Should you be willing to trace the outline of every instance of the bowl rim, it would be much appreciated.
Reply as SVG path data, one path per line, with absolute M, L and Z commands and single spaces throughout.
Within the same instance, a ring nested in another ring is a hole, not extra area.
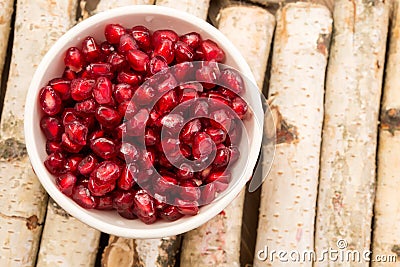
M 84 30 L 113 17 L 138 14 L 149 13 L 149 15 L 157 15 L 168 16 L 195 25 L 211 36 L 216 41 L 229 46 L 229 52 L 240 67 L 239 69 L 252 83 L 256 84 L 255 79 L 249 66 L 239 51 L 227 37 L 215 27 L 203 20 L 191 14 L 171 8 L 152 5 L 135 5 L 112 9 L 95 15 L 84 20 L 70 29 L 56 41 L 43 58 L 36 70 L 29 87 L 26 99 L 24 117 L 24 132 L 27 151 L 33 168 L 40 182 L 46 191 L 54 200 L 59 205 L 75 218 L 96 229 L 106 233 L 118 236 L 130 238 L 158 238 L 181 234 L 191 230 L 200 226 L 208 221 L 218 214 L 232 202 L 243 188 L 252 175 L 253 169 L 248 167 L 247 162 L 246 170 L 243 175 L 234 187 L 223 197 L 213 203 L 213 208 L 201 212 L 195 216 L 178 224 L 173 224 L 153 229 L 150 224 L 147 228 L 140 229 L 128 228 L 111 224 L 94 217 L 82 208 L 76 205 L 72 205 L 65 201 L 66 196 L 59 191 L 54 185 L 45 169 L 44 165 L 38 156 L 33 133 L 34 126 L 32 117 L 35 116 L 34 112 L 37 94 L 41 87 L 40 81 L 52 60 L 59 55 L 61 47 L 71 39 Z M 262 132 L 256 135 L 257 138 L 252 140 L 257 149 L 251 155 L 252 149 L 249 150 L 249 162 L 257 162 L 259 151 L 261 147 Z M 244 177 L 250 177 L 245 180 Z M 260 123 L 264 123 L 262 119 Z M 256 128 L 255 131 L 259 132 Z

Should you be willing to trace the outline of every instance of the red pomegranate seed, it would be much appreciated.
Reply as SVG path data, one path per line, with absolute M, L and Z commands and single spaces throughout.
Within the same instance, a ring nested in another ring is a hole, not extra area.
M 100 157 L 107 160 L 112 158 L 116 156 L 118 152 L 117 150 L 117 146 L 114 141 L 109 138 L 105 137 L 101 137 L 96 139 L 91 142 L 90 147 L 95 154 Z
M 111 64 L 113 72 L 114 71 L 119 71 L 125 68 L 128 64 L 124 56 L 116 52 L 112 52 L 109 56 L 108 54 L 106 61 L 110 64 Z
M 177 64 L 173 66 L 172 71 L 176 79 L 177 80 L 182 82 L 194 80 L 194 70 L 193 63 L 191 62 L 185 62 L 183 63 Z
M 90 36 L 89 36 L 85 38 L 82 43 L 82 51 L 85 61 L 90 62 L 94 62 L 100 58 L 101 52 L 99 47 L 94 38 Z
M 76 185 L 73 189 L 72 195 L 71 196 L 72 198 L 77 204 L 86 209 L 92 209 L 96 207 L 96 203 L 94 198 L 90 193 L 89 189 L 83 185 Z
M 113 207 L 118 210 L 124 210 L 128 209 L 133 206 L 134 196 L 134 195 L 132 192 L 128 191 L 122 191 L 118 190 L 113 193 Z
M 145 144 L 146 146 L 150 146 L 154 145 L 159 142 L 160 142 L 160 138 L 159 133 L 155 132 L 157 131 L 151 128 L 147 127 L 146 126 L 145 133 L 145 137 L 144 135 L 145 140 Z
M 212 140 L 216 145 L 223 143 L 226 139 L 226 133 L 223 129 L 211 127 L 209 127 L 204 130 L 206 134 L 208 134 Z
M 218 69 L 213 67 L 214 66 L 207 65 L 205 65 L 196 71 L 196 80 L 202 82 L 203 87 L 207 89 L 211 89 L 214 88 L 216 83 L 218 79 L 220 74 Z
M 188 159 L 191 159 L 192 157 L 192 150 L 190 146 L 186 144 L 181 144 L 180 147 L 180 151 L 183 156 Z
M 92 93 L 92 90 L 95 84 L 95 80 L 89 79 L 78 78 L 71 81 L 71 96 L 73 100 L 78 101 L 82 101 L 91 97 Z
M 71 81 L 72 80 L 77 78 L 77 76 L 76 72 L 75 72 L 69 68 L 67 66 L 64 71 L 62 77 L 66 79 Z
M 165 39 L 155 45 L 152 57 L 159 56 L 163 57 L 166 61 L 168 65 L 169 64 L 174 60 L 174 43 L 168 39 Z
M 111 195 L 109 194 L 104 196 L 98 197 L 95 198 L 96 205 L 96 209 L 101 210 L 112 210 L 113 208 L 113 199 Z
M 180 179 L 192 179 L 194 176 L 193 168 L 188 164 L 186 163 L 182 163 L 179 167 L 176 173 L 177 173 L 177 177 Z
M 224 87 L 221 86 L 216 89 L 216 90 L 219 94 L 226 98 L 231 100 L 237 97 L 238 95 L 232 91 Z
M 73 191 L 73 189 L 77 180 L 77 177 L 73 174 L 70 172 L 68 172 L 57 177 L 56 182 L 57 188 L 64 194 L 68 196 L 71 196 Z
M 141 83 L 143 78 L 142 77 L 141 75 L 130 71 L 125 70 L 118 73 L 117 78 L 118 83 L 125 83 L 129 84 L 133 86 L 137 86 Z
M 78 169 L 79 173 L 85 176 L 87 176 L 91 174 L 94 170 L 96 167 L 98 162 L 96 158 L 92 155 L 89 155 L 87 156 L 81 160 L 78 166 Z
M 219 82 L 225 87 L 230 90 L 239 95 L 244 93 L 245 89 L 244 83 L 240 73 L 233 69 L 226 69 L 221 72 L 221 74 L 219 78 Z
M 167 168 L 172 168 L 173 166 L 170 162 L 166 157 L 164 153 L 160 153 L 159 156 L 158 162 L 160 166 Z
M 39 101 L 42 109 L 47 115 L 53 116 L 57 114 L 61 111 L 62 107 L 62 102 L 60 97 L 51 86 L 44 86 L 40 91 Z
M 176 198 L 178 199 L 175 199 L 175 205 L 176 205 L 179 212 L 184 215 L 193 215 L 191 216 L 198 214 L 199 211 L 198 204 L 196 201 L 188 201 L 180 199 Z
M 98 183 L 95 178 L 91 177 L 90 178 L 88 184 L 88 188 L 92 196 L 103 196 L 112 191 L 115 189 L 116 185 L 115 181 L 113 182 L 102 184 Z
M 148 64 L 149 65 L 148 70 L 149 74 L 153 75 L 163 70 L 166 70 L 168 67 L 168 65 L 164 57 L 159 56 L 155 56 L 151 58 Z
M 161 218 L 168 221 L 175 221 L 183 217 L 183 214 L 181 214 L 176 206 L 172 206 L 168 205 L 166 207 L 161 210 L 160 215 Z
M 93 98 L 90 98 L 83 101 L 79 102 L 76 103 L 74 107 L 75 110 L 77 115 L 85 117 L 91 115 L 92 115 L 96 112 L 97 106 L 97 104 Z M 72 121 L 74 120 L 72 116 L 75 116 L 70 114 L 67 116 L 70 116 L 69 120 Z M 65 121 L 64 124 L 66 124 Z
M 156 153 L 153 147 L 148 147 L 140 154 L 142 155 L 141 166 L 144 169 L 149 169 L 155 165 L 157 159 L 156 154 Z
M 197 185 L 193 180 L 184 180 L 179 183 L 180 188 L 179 189 L 179 194 L 181 199 L 188 201 L 196 201 L 200 198 L 201 194 L 200 188 Z
M 118 107 L 118 113 L 119 113 L 121 117 L 123 117 L 127 120 L 131 119 L 137 112 L 137 108 L 134 102 L 128 101 L 124 101 L 126 102 L 122 102 Z
M 179 37 L 177 33 L 171 30 L 158 30 L 153 33 L 152 38 L 153 45 L 155 46 L 160 43 L 166 40 L 168 40 L 174 43 L 176 43 L 179 39 Z
M 211 172 L 209 176 L 207 177 L 206 182 L 207 184 L 212 183 L 214 183 L 216 187 L 216 190 L 218 193 L 224 191 L 229 185 L 229 183 L 231 179 L 231 174 L 229 171 L 225 170 L 226 171 L 217 171 Z
M 180 40 L 185 43 L 193 49 L 196 49 L 200 44 L 202 40 L 200 35 L 198 33 L 194 32 L 190 32 L 190 33 L 185 34 L 180 37 Z
M 147 109 L 140 109 L 131 119 L 127 121 L 127 135 L 132 136 L 143 136 L 148 118 L 149 118 L 149 113 Z
M 147 224 L 151 224 L 155 222 L 157 218 L 157 216 L 154 202 L 152 198 L 143 190 L 139 190 L 134 193 L 134 210 L 136 215 L 138 216 L 140 220 Z
M 139 47 L 133 37 L 129 34 L 125 34 L 123 35 L 122 35 L 119 41 L 118 52 L 125 55 L 131 50 L 134 49 L 139 49 Z
M 115 47 L 113 45 L 106 41 L 105 41 L 103 42 L 102 42 L 100 46 L 100 50 L 103 56 L 105 57 L 109 55 L 115 51 Z
M 231 104 L 232 108 L 239 117 L 240 119 L 244 118 L 245 115 L 248 109 L 247 103 L 241 97 L 237 97 L 233 99 Z
M 139 218 L 135 215 L 134 211 L 133 206 L 128 209 L 124 210 L 117 210 L 118 213 L 121 217 L 131 220 Z
M 170 90 L 161 97 L 157 103 L 156 106 L 157 109 L 160 114 L 163 114 L 171 112 L 179 103 L 177 94 L 175 90 Z
M 224 51 L 213 41 L 208 39 L 201 42 L 201 43 L 199 47 L 200 50 L 203 55 L 205 60 L 208 61 L 214 60 L 218 62 L 223 62 L 225 58 L 225 54 Z
M 62 150 L 61 143 L 57 141 L 51 141 L 47 140 L 46 143 L 46 153 L 49 155 L 56 152 L 62 152 Z
M 99 106 L 96 111 L 95 116 L 97 120 L 103 127 L 108 128 L 114 128 L 118 126 L 122 119 L 120 115 L 116 110 L 106 106 Z
M 199 160 L 197 159 L 202 159 L 206 158 L 212 153 L 213 149 L 213 142 L 210 137 L 206 134 L 202 132 L 199 132 L 194 135 L 193 141 L 192 152 L 194 159 Z
M 215 199 L 217 191 L 216 192 L 216 187 L 214 183 L 210 183 L 212 184 L 207 184 L 203 187 L 202 188 L 201 192 L 201 196 L 200 200 L 202 204 L 208 204 L 212 202 Z
M 208 92 L 203 94 L 204 96 L 209 98 L 209 103 L 211 106 L 212 110 L 215 110 L 223 108 L 227 108 L 231 106 L 231 101 L 220 94 L 215 92 Z
M 161 124 L 167 132 L 171 134 L 175 133 L 178 133 L 181 129 L 183 126 L 184 118 L 179 114 L 172 114 L 172 113 L 164 116 L 161 120 Z
M 188 62 L 193 61 L 194 55 L 193 49 L 187 44 L 184 42 L 178 41 L 175 45 L 175 59 L 177 63 L 185 62 L 190 61 Z
M 83 56 L 81 51 L 76 47 L 72 47 L 68 49 L 65 54 L 64 61 L 65 65 L 75 72 L 77 72 L 81 71 L 85 62 L 84 61 L 84 56 Z
M 137 174 L 139 170 L 135 164 L 130 164 L 124 168 L 119 178 L 118 179 L 117 184 L 118 188 L 119 188 L 123 190 L 129 190 L 135 185 L 135 181 L 137 178 Z
M 146 84 L 142 84 L 135 92 L 133 99 L 134 103 L 138 105 L 148 105 L 152 103 L 156 97 L 156 92 L 154 88 Z
M 104 130 L 98 129 L 100 130 L 95 130 L 89 134 L 88 140 L 90 143 L 94 141 L 94 140 L 105 136 L 105 134 Z
M 227 137 L 227 141 L 229 144 L 230 145 L 238 146 L 240 142 L 242 135 L 241 127 L 234 127 L 234 128 L 230 130 Z
M 67 79 L 63 78 L 55 78 L 49 82 L 49 84 L 60 96 L 62 100 L 68 100 L 70 97 L 70 95 L 71 81 Z
M 108 78 L 104 77 L 100 77 L 98 78 L 97 78 L 95 86 L 93 87 L 93 91 L 92 93 L 95 100 L 98 104 L 110 104 L 113 102 L 112 95 L 112 84 L 110 80 Z
M 139 25 L 140 26 L 136 26 L 131 29 L 131 33 L 133 37 L 139 46 L 142 50 L 146 51 L 150 49 L 151 45 L 150 31 L 146 27 Z
M 47 156 L 47 157 L 44 162 L 44 164 L 46 168 L 50 173 L 54 175 L 58 175 L 62 173 L 64 170 L 66 159 L 64 155 L 60 152 L 56 152 Z
M 154 189 L 156 193 L 163 195 L 165 194 L 169 194 L 171 195 L 178 184 L 178 182 L 174 177 L 166 175 L 163 175 L 157 179 L 155 186 L 154 184 Z
M 62 124 L 60 120 L 61 119 L 59 119 L 55 117 L 43 116 L 40 122 L 40 127 L 45 136 L 47 140 L 53 141 L 57 141 L 61 140 L 61 136 L 63 132 Z
M 128 163 L 134 162 L 138 160 L 141 154 L 137 147 L 133 144 L 127 142 L 123 142 L 121 145 L 120 150 L 121 158 L 125 160 Z
M 229 162 L 230 158 L 230 151 L 228 148 L 224 147 L 217 149 L 215 159 L 214 157 L 213 165 L 217 167 L 222 167 L 226 166 Z
M 120 167 L 113 161 L 108 161 L 106 160 L 99 164 L 91 174 L 90 177 L 95 180 L 98 185 L 102 185 L 115 183 L 119 177 L 120 175 Z
M 61 119 L 62 117 L 62 124 L 65 125 L 73 121 L 77 121 L 79 120 L 78 115 L 75 109 L 71 108 L 66 108 L 63 113 Z
M 147 68 L 148 62 L 149 64 L 149 59 L 148 55 L 140 50 L 134 49 L 127 51 L 127 58 L 130 65 L 133 70 L 140 72 L 145 72 Z
M 92 63 L 88 65 L 86 69 L 88 72 L 90 77 L 96 78 L 99 77 L 103 76 L 111 78 L 113 77 L 113 72 L 112 74 L 113 68 L 113 66 L 109 63 Z
M 126 31 L 124 27 L 118 24 L 109 24 L 107 25 L 106 25 L 104 34 L 107 41 L 111 44 L 118 44 L 122 35 L 126 34 Z
M 119 83 L 121 84 L 116 84 L 114 87 L 114 96 L 117 103 L 120 103 L 131 100 L 133 95 L 133 88 L 131 85 L 123 83 Z
M 161 75 L 154 86 L 156 86 L 159 93 L 165 93 L 173 89 L 178 85 L 176 80 L 174 76 L 170 73 L 164 73 L 166 74 Z
M 193 142 L 193 138 L 196 133 L 201 131 L 202 129 L 202 125 L 199 119 L 194 119 L 185 124 L 181 131 L 179 136 L 183 143 L 190 144 Z
M 223 109 L 219 109 L 221 110 L 213 111 L 210 115 L 210 122 L 213 127 L 219 128 L 224 130 L 225 131 L 229 131 L 230 127 L 231 129 L 232 120 L 227 111 Z
M 201 117 L 208 117 L 209 111 L 209 105 L 207 101 L 203 100 L 196 100 L 194 104 L 192 110 L 192 116 L 196 118 Z
M 77 144 L 73 142 L 72 141 L 65 132 L 63 135 L 62 133 L 62 140 L 61 145 L 64 150 L 71 153 L 76 153 L 80 152 L 83 147 L 83 145 Z
M 70 140 L 74 143 L 82 146 L 86 145 L 86 140 L 88 132 L 88 128 L 80 122 L 79 121 L 75 121 L 69 123 L 65 125 L 65 132 Z

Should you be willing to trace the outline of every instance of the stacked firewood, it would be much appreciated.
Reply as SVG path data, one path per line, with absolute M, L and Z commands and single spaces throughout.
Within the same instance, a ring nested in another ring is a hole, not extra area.
M 0 266 L 162 266 L 281 266 L 370 266 L 369 261 L 351 262 L 313 261 L 280 262 L 277 255 L 266 258 L 267 251 L 314 251 L 318 256 L 328 249 L 346 248 L 359 251 L 372 250 L 371 259 L 380 255 L 395 256 L 400 262 L 400 200 L 396 193 L 400 190 L 400 79 L 400 13 L 399 0 L 352 0 L 320 1 L 316 3 L 273 0 L 251 0 L 239 2 L 228 0 L 92 0 L 0 0 L 0 79 L 5 92 L 0 129 Z M 263 172 L 254 174 L 266 178 L 261 189 L 251 194 L 244 189 L 224 211 L 202 226 L 182 235 L 159 239 L 137 240 L 107 235 L 85 225 L 62 210 L 53 200 L 48 198 L 32 170 L 25 148 L 23 133 L 23 111 L 26 93 L 32 76 L 43 56 L 58 37 L 79 21 L 97 13 L 116 7 L 135 4 L 158 5 L 180 9 L 203 19 L 208 19 L 225 34 L 242 53 L 253 71 L 258 87 L 270 101 L 272 118 L 266 118 L 267 123 L 274 121 L 277 141 L 273 164 L 263 164 Z M 394 263 L 373 262 L 371 266 L 399 266 Z M 12 53 L 6 53 L 8 44 L 12 46 Z

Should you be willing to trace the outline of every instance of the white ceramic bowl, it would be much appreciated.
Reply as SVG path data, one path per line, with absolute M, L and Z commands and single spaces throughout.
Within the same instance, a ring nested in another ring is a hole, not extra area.
M 90 35 L 99 40 L 104 40 L 103 30 L 105 25 L 109 23 L 119 23 L 127 27 L 138 25 L 143 25 L 152 30 L 167 28 L 175 30 L 179 34 L 195 31 L 200 33 L 204 39 L 210 38 L 219 44 L 226 53 L 226 64 L 240 71 L 254 84 L 254 78 L 248 65 L 240 53 L 228 39 L 218 30 L 206 22 L 189 14 L 168 8 L 156 6 L 131 6 L 116 9 L 101 13 L 85 20 L 71 29 L 57 41 L 44 57 L 33 78 L 27 96 L 25 111 L 25 134 L 27 150 L 34 169 L 42 185 L 52 198 L 64 209 L 73 216 L 92 227 L 104 232 L 119 236 L 133 238 L 157 238 L 180 234 L 200 226 L 222 211 L 238 194 L 251 176 L 257 160 L 262 140 L 262 131 L 263 113 L 260 96 L 255 86 L 251 84 L 252 90 L 247 89 L 245 97 L 253 109 L 254 115 L 251 120 L 246 122 L 246 127 L 249 138 L 249 148 L 248 157 L 241 157 L 232 172 L 233 181 L 227 191 L 214 202 L 201 208 L 199 214 L 195 216 L 186 216 L 174 222 L 158 221 L 151 225 L 147 225 L 138 220 L 128 220 L 121 217 L 114 211 L 108 211 L 86 210 L 77 205 L 74 201 L 61 193 L 56 187 L 54 178 L 45 168 L 43 162 L 46 157 L 45 146 L 45 138 L 40 129 L 39 123 L 42 112 L 38 103 L 38 92 L 50 80 L 61 75 L 63 71 L 63 57 L 67 48 L 80 45 L 83 38 Z

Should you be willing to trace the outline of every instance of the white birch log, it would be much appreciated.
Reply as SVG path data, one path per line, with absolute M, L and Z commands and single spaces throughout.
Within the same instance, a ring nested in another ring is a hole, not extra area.
M 317 192 L 323 111 L 324 87 L 325 73 L 332 26 L 331 13 L 325 6 L 301 2 L 288 4 L 277 12 L 277 26 L 275 34 L 269 92 L 268 96 L 274 98 L 271 108 L 276 128 L 276 147 L 275 156 L 270 172 L 265 181 L 262 188 L 258 230 L 254 262 L 254 266 L 312 266 L 312 262 L 280 262 L 276 257 L 264 259 L 266 253 L 257 253 L 267 247 L 269 251 L 274 250 L 283 250 L 289 252 L 293 250 L 302 251 L 313 250 L 315 209 Z M 264 175 L 268 171 L 270 166 L 264 166 Z
M 5 61 L 8 42 L 9 35 L 10 31 L 10 24 L 13 11 L 13 6 L 14 0 L 4 0 L 0 2 L 0 81 L 1 83 L 3 69 Z
M 315 246 L 317 254 L 329 248 L 338 249 L 338 239 L 341 245 L 347 245 L 347 249 L 362 251 L 370 248 L 371 226 L 374 195 L 378 114 L 379 110 L 388 25 L 389 1 L 369 1 L 357 0 L 353 1 L 337 0 L 335 4 L 334 15 L 334 32 L 327 74 L 323 138 L 321 154 L 321 166 L 315 241 Z M 363 261 L 359 263 L 338 262 L 321 261 L 315 266 L 369 266 L 368 262 Z
M 242 190 L 232 203 L 220 214 L 202 226 L 184 235 L 181 257 L 181 266 L 185 267 L 189 266 L 193 267 L 198 266 L 218 266 L 227 267 L 240 266 L 240 248 L 241 232 L 243 209 L 245 190 Z M 233 43 L 241 52 L 251 68 L 256 79 L 258 87 L 262 88 L 272 37 L 275 25 L 275 18 L 267 11 L 261 8 L 252 6 L 234 6 L 221 10 L 219 17 L 219 28 Z
M 201 18 L 205 20 L 207 17 L 210 1 L 211 0 L 156 0 L 156 5 L 161 6 L 169 7 L 186 12 Z
M 100 0 L 94 12 L 95 13 L 96 13 L 108 10 L 114 8 L 126 6 L 131 5 L 150 5 L 154 4 L 155 0 Z
M 73 24 L 76 13 L 76 1 L 18 0 L 12 59 L 3 112 L 1 120 L 0 157 L 0 266 L 31 266 L 35 263 L 46 207 L 47 197 L 35 175 L 29 162 L 24 142 L 23 129 L 23 118 L 25 98 L 28 87 L 34 72 L 41 59 L 56 39 L 61 35 Z
M 400 140 L 400 80 L 398 76 L 400 72 L 400 41 L 399 37 L 400 31 L 400 4 L 399 0 L 392 1 L 392 20 L 389 41 L 389 49 L 387 58 L 385 82 L 383 90 L 383 98 L 381 112 L 381 122 L 379 135 L 378 156 L 378 162 L 376 194 L 374 212 L 374 224 L 372 249 L 373 253 L 372 258 L 374 259 L 379 256 L 386 255 L 397 257 L 397 262 L 400 261 L 400 196 L 398 192 L 400 191 L 400 166 L 399 162 Z M 399 265 L 396 262 L 372 262 L 372 267 L 394 267 Z

